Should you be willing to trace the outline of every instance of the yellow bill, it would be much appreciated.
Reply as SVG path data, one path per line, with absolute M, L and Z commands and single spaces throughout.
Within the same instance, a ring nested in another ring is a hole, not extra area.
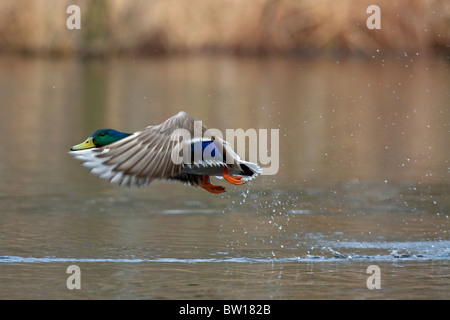
M 71 146 L 71 151 L 83 150 L 86 149 L 95 148 L 92 137 L 89 137 L 87 140 L 79 144 L 72 147 Z

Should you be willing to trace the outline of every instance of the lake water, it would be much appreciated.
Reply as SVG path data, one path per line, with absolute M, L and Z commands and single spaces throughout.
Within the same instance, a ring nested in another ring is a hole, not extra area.
M 450 200 L 449 159 L 450 153 L 449 64 L 443 60 L 414 57 L 375 58 L 370 60 L 311 60 L 287 58 L 178 57 L 145 59 L 129 58 L 84 61 L 6 58 L 0 58 L 0 299 L 450 299 Z M 221 180 L 214 181 L 227 187 L 227 193 L 218 195 L 172 182 L 157 181 L 144 188 L 129 189 L 116 187 L 92 175 L 67 153 L 70 147 L 81 142 L 97 128 L 108 127 L 132 133 L 148 125 L 160 123 L 181 110 L 192 113 L 210 128 L 225 129 L 279 129 L 279 169 L 277 174 L 261 176 L 243 186 L 233 186 Z M 72 265 L 79 266 L 81 289 L 69 290 L 67 268 Z M 379 266 L 380 289 L 368 290 L 368 266 Z

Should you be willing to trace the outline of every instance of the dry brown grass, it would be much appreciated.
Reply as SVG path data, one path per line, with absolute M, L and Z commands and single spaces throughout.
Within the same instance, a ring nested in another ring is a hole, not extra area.
M 39 54 L 62 54 L 103 55 L 123 53 L 156 54 L 168 53 L 215 52 L 247 53 L 300 52 L 323 54 L 338 52 L 372 54 L 377 49 L 386 52 L 417 50 L 429 52 L 450 52 L 450 2 L 446 0 L 302 0 L 147 0 L 1 0 L 0 5 L 0 51 Z M 66 7 L 72 3 L 80 6 L 82 14 L 81 30 L 67 30 L 66 25 Z M 376 3 L 381 9 L 381 30 L 369 30 L 366 26 L 366 7 Z

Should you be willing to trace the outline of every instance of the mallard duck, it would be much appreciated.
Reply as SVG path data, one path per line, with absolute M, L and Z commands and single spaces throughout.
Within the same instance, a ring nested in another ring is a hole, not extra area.
M 125 133 L 110 129 L 100 129 L 95 131 L 83 142 L 72 147 L 69 153 L 83 162 L 83 166 L 89 168 L 92 173 L 103 179 L 108 179 L 111 183 L 123 186 L 138 186 L 147 185 L 156 179 L 177 181 L 192 186 L 198 186 L 212 193 L 220 193 L 225 192 L 225 187 L 212 184 L 210 180 L 211 176 L 223 178 L 233 185 L 241 185 L 261 173 L 260 167 L 255 163 L 244 161 L 232 149 L 228 142 L 216 136 L 207 138 L 203 135 L 208 128 L 202 124 L 201 129 L 202 137 L 194 137 L 194 126 L 197 119 L 189 113 L 181 112 L 158 125 L 147 127 L 134 133 Z M 191 151 L 191 157 L 185 156 L 178 158 L 181 150 L 186 151 L 186 155 Z M 194 153 L 201 149 L 201 157 L 194 159 Z

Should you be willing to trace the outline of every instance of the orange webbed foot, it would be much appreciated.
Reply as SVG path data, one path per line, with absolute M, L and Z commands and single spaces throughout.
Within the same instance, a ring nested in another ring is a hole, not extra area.
M 211 184 L 210 179 L 208 175 L 205 175 L 203 178 L 202 182 L 201 187 L 209 192 L 217 194 L 225 192 L 225 187 Z
M 241 185 L 245 183 L 245 181 L 243 181 L 241 176 L 232 176 L 229 172 L 229 170 L 227 166 L 225 166 L 223 172 L 223 178 L 229 182 L 230 183 L 236 185 Z

